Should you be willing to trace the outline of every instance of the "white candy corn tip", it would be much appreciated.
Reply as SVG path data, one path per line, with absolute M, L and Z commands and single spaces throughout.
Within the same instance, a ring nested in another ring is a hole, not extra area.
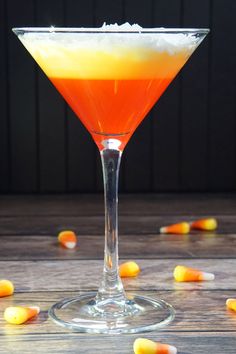
M 166 227 L 161 227 L 160 229 L 160 233 L 166 233 Z
M 177 354 L 177 348 L 173 346 L 169 346 L 168 350 L 168 354 Z
M 226 305 L 227 305 L 231 304 L 229 303 L 236 300 L 234 299 L 230 298 L 226 300 Z
M 202 272 L 202 280 L 209 281 L 214 280 L 215 279 L 215 275 L 212 273 Z
M 36 311 L 38 315 L 40 311 L 40 307 L 38 306 L 29 306 L 30 309 L 35 310 L 36 310 Z
M 72 249 L 75 248 L 76 244 L 75 242 L 66 242 L 65 244 L 66 248 Z

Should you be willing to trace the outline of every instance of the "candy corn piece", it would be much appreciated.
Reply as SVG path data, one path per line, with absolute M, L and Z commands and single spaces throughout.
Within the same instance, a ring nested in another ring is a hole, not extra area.
M 8 323 L 15 324 L 22 324 L 24 323 L 33 317 L 39 314 L 40 310 L 40 308 L 36 306 L 34 307 L 28 307 L 19 306 L 15 307 L 9 307 L 5 309 L 4 314 L 4 318 Z
M 165 226 L 160 228 L 160 233 L 167 234 L 185 234 L 189 233 L 190 229 L 190 225 L 186 222 L 180 222 L 182 223 L 172 224 L 174 225 Z
M 189 268 L 185 266 L 183 266 L 179 265 L 175 267 L 174 272 L 173 274 L 176 281 L 180 282 L 203 281 L 207 281 L 214 280 L 215 277 L 214 274 L 210 273 L 203 272 L 196 269 Z
M 119 266 L 119 272 L 121 277 L 134 277 L 138 275 L 140 271 L 140 269 L 137 263 L 133 261 L 129 261 L 124 263 Z
M 202 219 L 194 221 L 190 224 L 191 229 L 194 229 L 206 231 L 212 231 L 216 229 L 217 227 L 217 220 L 214 218 L 205 218 L 207 219 Z
M 175 354 L 178 352 L 177 351 L 176 347 L 166 344 L 164 344 L 152 341 L 148 339 L 143 338 L 139 338 L 135 340 L 133 345 L 134 353 L 137 354 Z
M 72 231 L 63 231 L 59 233 L 58 238 L 59 243 L 63 246 L 63 247 L 71 249 L 75 248 L 75 247 L 77 243 L 77 239 L 76 234 Z
M 226 304 L 227 308 L 236 312 L 236 299 L 227 299 Z
M 3 279 L 5 280 L 0 280 L 0 297 L 3 297 L 8 296 L 13 294 L 14 290 L 14 286 L 12 282 L 8 280 Z

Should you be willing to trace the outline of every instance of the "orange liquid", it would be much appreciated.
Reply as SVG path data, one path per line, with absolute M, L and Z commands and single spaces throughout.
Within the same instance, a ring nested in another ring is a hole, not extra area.
M 92 135 L 99 149 L 103 149 L 102 141 L 106 139 L 117 139 L 121 142 L 120 149 L 122 150 L 137 127 L 167 87 L 173 78 L 139 79 L 141 80 L 133 79 L 128 80 L 124 79 L 113 80 L 107 79 L 74 79 L 68 78 L 50 77 L 50 79 L 82 122 Z

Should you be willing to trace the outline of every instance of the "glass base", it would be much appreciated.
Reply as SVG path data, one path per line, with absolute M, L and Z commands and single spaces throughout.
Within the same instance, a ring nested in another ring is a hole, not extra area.
M 127 295 L 127 299 L 122 306 L 120 302 L 116 308 L 116 303 L 112 302 L 106 305 L 107 312 L 101 303 L 97 304 L 96 299 L 96 292 L 90 293 L 74 298 L 65 299 L 53 305 L 49 311 L 49 316 L 58 324 L 69 329 L 80 332 L 95 333 L 109 333 L 113 334 L 126 333 L 138 333 L 152 331 L 167 325 L 174 319 L 175 312 L 172 306 L 162 300 L 157 300 L 137 295 Z

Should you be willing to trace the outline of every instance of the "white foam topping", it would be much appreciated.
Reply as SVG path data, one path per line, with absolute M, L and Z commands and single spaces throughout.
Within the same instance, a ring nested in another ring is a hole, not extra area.
M 139 32 L 143 30 L 143 29 L 140 25 L 136 24 L 132 24 L 132 25 L 127 22 L 123 24 L 119 25 L 117 23 L 113 24 L 109 24 L 109 25 L 104 22 L 101 28 L 102 30 L 109 31 L 130 31 Z
M 61 45 L 65 48 L 76 49 L 74 50 L 92 48 L 95 50 L 102 50 L 108 52 L 113 52 L 115 48 L 119 47 L 119 52 L 121 48 L 135 49 L 134 48 L 154 51 L 157 52 L 166 52 L 170 54 L 174 54 L 185 50 L 191 53 L 201 41 L 194 31 L 188 31 L 182 34 L 180 29 L 175 33 L 171 30 L 167 30 L 166 33 L 164 28 L 160 28 L 144 29 L 137 24 L 130 25 L 128 22 L 121 25 L 115 24 L 107 25 L 105 22 L 101 28 L 69 28 L 67 33 L 64 29 L 51 27 L 40 32 L 36 30 L 31 31 L 27 31 L 22 35 L 21 33 L 19 37 L 25 45 L 28 45 L 32 47 L 40 45 L 47 45 L 51 47 L 53 45 Z
M 185 63 L 195 49 L 200 43 L 204 36 L 197 36 L 197 30 L 179 30 L 159 28 L 145 29 L 136 24 L 132 25 L 126 23 L 119 26 L 118 24 L 108 25 L 104 24 L 99 28 L 24 28 L 15 30 L 21 41 L 48 76 L 53 77 L 97 79 L 132 79 L 167 78 L 173 78 Z

